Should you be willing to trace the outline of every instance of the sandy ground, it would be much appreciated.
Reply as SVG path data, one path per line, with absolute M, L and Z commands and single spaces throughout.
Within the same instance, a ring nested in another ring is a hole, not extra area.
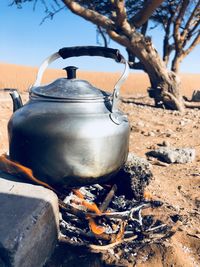
M 199 136 L 200 130 L 200 110 L 195 110 L 188 109 L 184 115 L 181 115 L 177 112 L 168 111 L 154 108 L 152 100 L 147 98 L 137 100 L 133 104 L 121 104 L 121 108 L 128 115 L 131 126 L 130 143 L 130 151 L 143 158 L 147 152 L 157 147 L 165 141 L 171 146 L 178 148 L 188 147 L 196 149 L 196 157 L 194 162 L 186 164 L 169 164 L 165 166 L 161 166 L 153 164 L 153 171 L 154 177 L 147 189 L 152 198 L 163 201 L 166 206 L 157 215 L 164 219 L 166 215 L 177 214 L 180 216 L 176 226 L 176 232 L 172 237 L 161 245 L 155 244 L 140 250 L 136 257 L 137 261 L 136 266 L 140 267 L 147 266 L 155 267 L 165 266 L 188 267 L 196 267 L 200 266 L 200 172 L 200 140 Z M 7 123 L 12 113 L 12 105 L 10 97 L 8 93 L 0 92 L 0 153 L 8 152 Z M 21 95 L 25 102 L 29 96 L 25 92 Z M 129 90 L 123 89 L 123 94 L 134 94 Z M 185 90 L 188 97 L 191 95 L 191 90 Z M 63 262 L 59 265 L 49 265 L 52 266 L 66 266 Z M 144 94 L 143 88 L 140 93 Z M 196 89 L 197 84 L 193 87 Z
M 153 197 L 153 199 L 158 199 L 162 201 L 173 208 L 164 211 L 160 218 L 168 213 L 175 212 L 181 216 L 180 225 L 175 234 L 164 249 L 164 251 L 160 248 L 154 248 L 153 251 L 156 252 L 150 261 L 138 266 L 200 266 L 200 196 L 199 192 L 200 188 L 200 160 L 199 156 L 200 150 L 199 133 L 200 115 L 200 111 L 196 110 L 188 110 L 184 116 L 176 112 L 166 111 L 149 106 L 143 106 L 144 102 L 151 105 L 151 100 L 147 99 L 139 105 L 133 104 L 123 105 L 123 109 L 129 114 L 129 118 L 132 128 L 130 139 L 130 150 L 141 157 L 145 157 L 146 152 L 156 148 L 165 141 L 169 143 L 171 147 L 180 148 L 195 148 L 196 152 L 196 159 L 193 163 L 183 164 L 171 164 L 164 166 L 153 165 L 153 171 L 154 177 L 147 189 Z M 158 250 L 160 254 L 158 257 Z

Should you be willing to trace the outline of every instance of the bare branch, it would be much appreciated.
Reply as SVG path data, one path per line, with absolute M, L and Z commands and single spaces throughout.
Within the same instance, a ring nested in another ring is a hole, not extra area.
M 182 33 L 181 34 L 183 38 L 187 38 L 186 37 L 188 33 L 193 19 L 197 10 L 200 5 L 200 0 L 199 0 L 196 5 L 193 9 L 193 10 L 188 20 Z M 197 20 L 194 26 L 194 28 L 196 24 L 197 24 Z
M 108 47 L 108 42 L 106 37 L 106 33 L 104 32 L 100 26 L 97 26 L 98 33 L 100 34 L 102 38 L 104 43 L 104 47 Z M 98 42 L 99 44 L 101 43 L 99 42 Z
M 185 107 L 190 108 L 200 108 L 200 103 L 198 102 L 193 102 L 185 101 L 184 99 L 184 103 Z
M 168 11 L 170 15 L 167 20 L 168 21 L 164 20 L 163 23 L 165 34 L 163 42 L 163 59 L 167 67 L 169 60 L 169 58 L 171 53 L 174 49 L 174 44 L 170 44 L 171 34 L 171 27 L 175 17 L 176 11 L 178 7 L 175 8 L 175 10 L 173 9 L 172 8 L 170 4 L 169 3 Z
M 130 20 L 132 24 L 136 27 L 141 27 L 149 18 L 158 6 L 160 6 L 164 0 L 156 0 L 158 1 L 152 0 L 147 0 L 142 9 L 132 18 Z
M 114 31 L 108 30 L 107 31 L 107 32 L 111 39 L 112 39 L 117 42 L 123 46 L 128 47 L 126 48 L 131 48 L 131 44 L 129 40 L 126 36 L 121 35 Z
M 169 43 L 170 35 L 170 28 L 172 20 L 172 17 L 170 17 L 170 18 L 167 22 L 167 24 L 165 28 L 165 34 L 163 42 L 163 59 L 167 66 L 169 60 L 170 52 L 173 51 L 169 48 L 171 47 Z
M 115 26 L 114 22 L 112 20 L 105 16 L 93 10 L 89 9 L 86 8 L 77 3 L 77 2 L 69 0 L 62 0 L 63 3 L 74 13 L 91 22 L 104 28 L 108 30 L 114 30 Z
M 47 15 L 44 17 L 40 23 L 41 26 L 45 21 L 45 20 L 49 19 L 53 19 L 55 15 L 65 8 L 67 7 L 64 6 L 62 7 L 58 8 L 60 9 L 55 10 L 52 12 L 48 10 L 46 11 Z
M 183 43 L 183 46 L 184 48 L 191 39 L 193 37 L 200 31 L 198 29 L 196 32 L 196 30 L 200 24 L 200 20 L 198 20 L 194 27 L 188 32 L 187 39 L 185 36 L 185 39 Z
M 197 35 L 195 39 L 193 41 L 189 48 L 184 51 L 183 53 L 184 57 L 188 55 L 196 46 L 196 45 L 200 43 L 200 30 L 199 30 Z
M 122 29 L 125 34 L 130 35 L 132 31 L 131 27 L 127 20 L 127 16 L 124 4 L 124 0 L 115 0 L 113 3 L 114 8 L 115 6 L 116 12 L 116 16 L 117 14 L 116 18 L 117 18 L 116 22 L 115 22 L 120 29 Z
M 189 4 L 189 0 L 185 0 L 181 2 L 183 3 L 182 4 L 181 6 L 175 22 L 174 29 L 174 37 L 176 49 L 177 51 L 181 50 L 182 44 L 182 42 L 179 29 L 180 29 L 181 23 L 187 8 Z

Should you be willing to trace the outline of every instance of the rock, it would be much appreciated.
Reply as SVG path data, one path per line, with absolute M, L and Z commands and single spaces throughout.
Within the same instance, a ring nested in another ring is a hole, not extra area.
M 194 90 L 191 101 L 196 102 L 200 102 L 200 90 Z
M 165 133 L 166 138 L 167 137 L 172 137 L 170 136 L 174 135 L 174 131 L 170 129 L 168 129 Z
M 182 163 L 182 164 L 194 161 L 195 157 L 195 149 L 191 148 L 179 148 L 165 147 L 161 147 L 153 151 L 148 152 L 147 155 L 147 156 L 151 156 L 155 157 L 160 160 L 169 163 Z
M 12 179 L 13 177 L 0 172 L 0 237 L 0 266 L 5 266 L 1 264 L 1 260 L 6 266 L 13 267 L 42 267 L 47 259 L 49 258 L 57 242 L 58 234 L 59 217 L 58 200 L 56 195 L 52 191 L 39 186 L 6 179 L 7 178 Z
M 164 140 L 162 144 L 162 146 L 166 147 L 170 147 L 170 145 L 169 141 L 165 140 Z
M 183 120 L 182 120 L 178 123 L 182 126 L 185 126 L 186 124 L 187 123 Z
M 156 134 L 152 131 L 150 132 L 148 132 L 147 135 L 151 137 L 155 137 Z
M 146 126 L 144 125 L 146 124 L 142 121 L 138 121 L 140 122 L 137 122 L 137 126 L 142 127 Z
M 124 194 L 123 190 L 125 190 L 126 195 L 130 195 L 130 197 L 134 198 L 139 201 L 139 200 L 143 199 L 144 191 L 145 187 L 149 184 L 150 181 L 153 176 L 151 169 L 152 169 L 152 165 L 145 159 L 137 156 L 133 153 L 129 153 L 127 161 L 124 166 L 117 175 L 118 179 L 118 187 L 120 190 L 120 194 Z M 128 188 L 127 186 L 128 183 Z

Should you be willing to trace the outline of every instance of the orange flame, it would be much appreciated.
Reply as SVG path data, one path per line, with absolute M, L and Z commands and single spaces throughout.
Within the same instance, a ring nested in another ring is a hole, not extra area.
M 4 171 L 12 175 L 14 174 L 16 175 L 20 174 L 26 178 L 34 182 L 52 190 L 56 193 L 59 194 L 56 190 L 46 183 L 42 181 L 41 181 L 34 176 L 32 170 L 16 162 L 9 159 L 8 158 L 5 154 L 4 154 L 0 156 L 0 170 Z M 103 214 L 102 213 L 95 203 L 89 203 L 88 201 L 84 200 L 84 196 L 79 190 L 75 189 L 72 189 L 73 193 L 80 199 L 79 204 L 84 206 L 85 207 L 90 211 L 95 213 L 99 215 Z M 90 217 L 88 217 L 89 226 L 91 230 L 94 234 L 99 235 L 103 234 L 105 231 L 105 227 L 97 225 L 94 220 Z
M 79 191 L 81 190 L 76 189 L 72 189 L 73 192 L 78 198 L 83 199 L 84 199 L 84 195 Z
M 99 209 L 95 203 L 90 203 L 84 200 L 83 201 L 82 199 L 81 204 L 87 208 L 88 210 L 93 212 L 99 215 L 103 214 L 102 213 Z
M 73 189 L 73 193 L 79 198 L 79 204 L 85 207 L 86 209 L 99 215 L 102 214 L 102 213 L 95 203 L 90 203 L 84 199 L 84 195 L 79 191 L 81 190 Z M 95 223 L 94 219 L 89 216 L 87 216 L 88 221 L 89 225 L 90 228 L 92 232 L 96 235 L 100 235 L 104 233 L 105 231 L 105 227 L 98 225 Z
M 146 191 L 144 191 L 144 199 L 149 200 L 153 200 L 153 198 L 152 194 Z
M 101 226 L 96 224 L 92 218 L 90 218 L 89 221 L 89 226 L 91 230 L 94 234 L 99 235 L 103 234 L 105 231 L 105 227 Z
M 1 170 L 13 175 L 14 174 L 22 174 L 26 178 L 34 182 L 52 190 L 57 193 L 56 190 L 46 183 L 41 181 L 35 177 L 34 176 L 32 170 L 14 161 L 8 159 L 6 155 L 4 154 L 0 156 L 0 168 Z

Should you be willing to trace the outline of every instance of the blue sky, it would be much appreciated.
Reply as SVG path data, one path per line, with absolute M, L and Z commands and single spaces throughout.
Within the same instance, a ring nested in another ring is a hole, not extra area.
M 1 38 L 0 45 L 0 62 L 3 62 L 16 64 L 34 66 L 39 66 L 42 60 L 52 53 L 66 46 L 89 45 L 97 45 L 96 40 L 96 29 L 94 25 L 71 13 L 70 11 L 64 10 L 55 15 L 53 20 L 47 19 L 41 26 L 40 24 L 45 15 L 42 6 L 38 5 L 34 13 L 32 4 L 25 4 L 22 9 L 18 9 L 14 6 L 10 7 L 7 5 L 12 1 L 6 0 L 0 0 L 0 34 Z M 97 71 L 117 71 L 123 69 L 122 66 L 109 59 L 85 57 L 68 59 L 63 62 L 60 60 L 52 65 L 51 67 L 55 68 L 64 67 L 68 65 L 75 65 L 79 67 L 79 69 Z M 200 58 L 200 44 L 195 49 L 183 62 L 181 66 L 181 72 L 200 73 L 200 66 L 199 62 Z M 162 50 L 160 42 L 161 38 L 161 33 L 158 29 L 152 36 L 153 42 L 158 51 L 161 52 Z M 124 49 L 114 42 L 110 42 L 110 47 L 117 48 L 126 56 L 126 53 Z

